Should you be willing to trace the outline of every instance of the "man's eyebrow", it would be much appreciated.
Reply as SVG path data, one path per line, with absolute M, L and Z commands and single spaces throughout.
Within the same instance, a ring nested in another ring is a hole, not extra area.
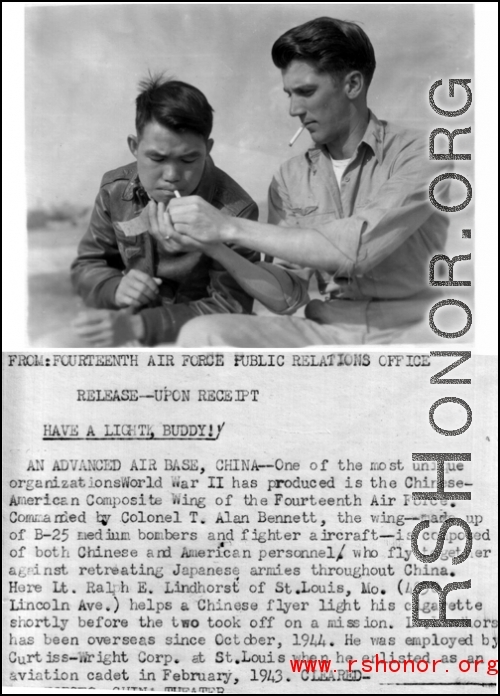
M 187 152 L 184 152 L 179 155 L 181 157 L 189 157 L 202 154 L 202 150 L 198 149 L 194 149 Z
M 166 156 L 165 154 L 153 148 L 152 148 L 145 150 L 145 155 L 154 155 L 163 157 Z
M 149 149 L 145 151 L 145 155 L 148 156 L 155 155 L 161 157 L 165 157 L 170 156 L 171 153 L 165 153 L 160 151 L 153 148 L 154 149 Z M 189 157 L 201 154 L 201 150 L 195 149 L 187 152 L 184 152 L 178 155 L 178 157 Z

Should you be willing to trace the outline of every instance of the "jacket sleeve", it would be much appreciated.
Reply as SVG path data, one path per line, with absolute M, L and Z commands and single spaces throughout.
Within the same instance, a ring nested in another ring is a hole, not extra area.
M 295 217 L 290 199 L 284 182 L 280 173 L 274 176 L 268 191 L 268 223 L 282 227 L 296 227 Z M 289 262 L 280 258 L 265 255 L 265 262 L 272 263 L 279 268 L 288 273 L 294 282 L 295 293 L 293 305 L 301 306 L 300 298 L 303 293 L 307 289 L 314 270 L 296 263 Z
M 71 266 L 71 277 L 74 289 L 81 295 L 87 305 L 98 308 L 109 308 L 116 309 L 115 294 L 123 274 L 124 266 L 118 247 L 115 233 L 109 211 L 109 193 L 105 187 L 101 187 L 96 199 L 88 228 L 78 247 L 77 257 Z
M 244 314 L 250 314 L 252 310 L 253 300 L 221 265 L 213 261 L 209 271 L 210 282 L 207 288 L 207 296 L 199 300 L 176 303 L 165 303 L 157 307 L 151 307 L 140 310 L 145 330 L 144 345 L 151 346 L 161 343 L 167 343 L 175 341 L 183 325 L 193 318 L 203 315 L 227 313 Z M 258 207 L 253 201 L 241 212 L 236 216 L 253 220 L 258 220 Z M 260 254 L 242 247 L 232 246 L 235 251 L 253 263 L 260 261 Z

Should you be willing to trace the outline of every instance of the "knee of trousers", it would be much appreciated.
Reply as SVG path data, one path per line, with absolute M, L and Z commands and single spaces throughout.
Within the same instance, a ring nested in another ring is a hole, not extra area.
M 185 347 L 203 347 L 223 344 L 223 339 L 221 331 L 221 319 L 226 318 L 216 315 L 207 315 L 194 318 L 188 322 L 182 327 L 177 340 L 178 345 Z

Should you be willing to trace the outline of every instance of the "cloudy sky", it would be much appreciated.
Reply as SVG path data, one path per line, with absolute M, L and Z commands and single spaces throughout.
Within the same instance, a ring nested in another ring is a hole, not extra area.
M 215 110 L 214 161 L 239 181 L 259 203 L 263 201 L 273 172 L 282 160 L 307 148 L 310 140 L 304 133 L 291 151 L 287 144 L 298 125 L 288 114 L 279 71 L 273 66 L 269 52 L 275 39 L 287 29 L 313 18 L 326 15 L 360 22 L 372 40 L 378 64 L 368 102 L 378 117 L 427 129 L 443 125 L 428 105 L 428 89 L 436 79 L 473 76 L 473 5 L 279 4 L 260 5 L 210 4 L 102 4 L 26 8 L 26 150 L 28 207 L 47 207 L 67 200 L 84 205 L 92 204 L 103 172 L 131 161 L 125 138 L 133 129 L 137 82 L 149 71 L 162 71 L 202 88 Z M 466 124 L 454 118 L 453 128 L 471 124 L 471 111 L 465 116 Z

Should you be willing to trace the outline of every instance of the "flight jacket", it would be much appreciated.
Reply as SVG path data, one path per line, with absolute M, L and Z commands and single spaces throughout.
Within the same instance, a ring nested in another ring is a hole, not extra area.
M 118 224 L 138 216 L 148 203 L 149 198 L 138 177 L 136 162 L 106 173 L 103 177 L 88 228 L 79 245 L 76 258 L 71 267 L 72 285 L 90 307 L 118 309 L 115 300 L 116 291 L 123 275 L 133 268 L 162 279 L 157 300 L 139 309 L 145 328 L 144 346 L 175 341 L 182 325 L 194 317 L 205 314 L 226 313 L 251 313 L 253 300 L 221 265 L 200 251 L 177 255 L 168 255 L 158 247 L 155 239 L 148 233 L 127 237 Z M 198 195 L 226 215 L 258 220 L 258 207 L 248 194 L 227 174 L 215 166 L 212 159 L 208 156 L 200 184 L 192 195 Z M 234 245 L 234 250 L 252 262 L 260 261 L 260 254 Z

